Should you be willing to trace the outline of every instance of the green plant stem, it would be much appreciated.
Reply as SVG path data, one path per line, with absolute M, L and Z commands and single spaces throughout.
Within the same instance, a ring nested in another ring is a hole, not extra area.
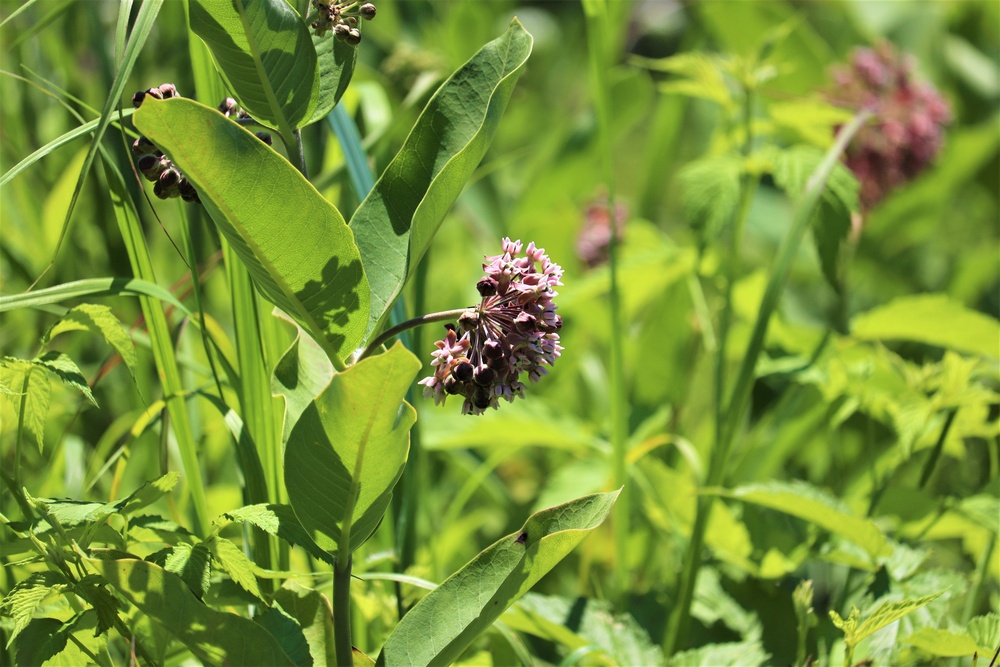
M 918 488 L 923 489 L 928 483 L 943 450 L 943 447 L 957 414 L 958 407 L 949 409 L 945 421 L 935 445 L 923 467 L 918 485 Z
M 426 324 L 456 319 L 468 310 L 467 308 L 459 309 L 428 314 L 407 320 L 386 330 L 367 345 L 354 361 L 355 364 L 367 357 L 390 339 L 407 330 Z
M 611 132 L 613 111 L 607 74 L 612 65 L 610 37 L 617 33 L 609 27 L 611 21 L 605 0 L 584 0 L 586 19 L 590 75 L 599 130 L 598 134 L 604 182 L 607 188 L 607 204 L 611 218 L 611 231 L 609 241 L 609 307 L 611 332 L 609 350 L 609 383 L 613 486 L 623 489 L 616 505 L 612 524 L 615 546 L 615 594 L 621 602 L 628 590 L 629 572 L 627 557 L 630 528 L 631 491 L 628 482 L 627 446 L 628 430 L 628 406 L 624 377 L 623 333 L 619 271 L 617 224 L 615 218 L 615 184 Z
M 791 226 L 779 247 L 750 338 L 746 353 L 743 358 L 710 460 L 706 484 L 710 487 L 719 486 L 723 481 L 730 450 L 740 423 L 749 405 L 756 364 L 762 350 L 770 319 L 776 309 L 789 274 L 793 259 L 809 226 L 827 180 L 845 147 L 870 116 L 870 112 L 862 111 L 841 129 L 834 144 L 808 180 L 805 190 L 796 207 Z M 668 657 L 679 649 L 690 620 L 690 610 L 709 517 L 713 505 L 714 495 L 699 495 L 695 519 L 681 577 L 681 586 L 664 640 L 664 649 Z M 720 350 L 722 342 L 724 334 L 720 334 Z
M 337 563 L 334 567 L 333 590 L 333 616 L 336 663 L 341 667 L 351 667 L 353 663 L 351 628 L 350 592 L 352 561 L 351 556 L 347 556 L 345 563 L 341 567 L 341 559 L 337 558 Z
M 974 575 L 970 589 L 966 597 L 960 622 L 963 626 L 967 625 L 972 618 L 974 614 L 984 586 L 989 580 L 989 571 L 993 554 L 997 541 L 997 536 L 996 532 L 991 532 L 985 548 Z

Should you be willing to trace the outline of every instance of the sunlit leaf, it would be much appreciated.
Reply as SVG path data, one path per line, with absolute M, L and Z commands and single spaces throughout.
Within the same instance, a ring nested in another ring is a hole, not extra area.
M 258 585 L 254 570 L 254 565 L 245 553 L 238 546 L 228 539 L 217 537 L 208 542 L 208 547 L 215 561 L 235 583 L 259 600 L 263 601 L 263 596 Z
M 66 354 L 56 351 L 50 351 L 32 361 L 32 363 L 49 371 L 65 384 L 80 391 L 93 405 L 98 406 L 87 381 L 74 361 Z
M 333 611 L 329 600 L 316 590 L 306 588 L 292 580 L 287 580 L 274 595 L 274 601 L 286 613 L 296 620 L 308 645 L 314 667 L 334 667 L 336 663 L 333 622 Z
M 108 306 L 97 304 L 80 304 L 69 311 L 43 335 L 42 344 L 46 345 L 57 335 L 71 331 L 87 331 L 101 336 L 119 354 L 131 373 L 135 374 L 137 363 L 136 353 L 131 340 L 118 319 Z
M 501 539 L 483 551 L 424 598 L 404 616 L 387 640 L 376 662 L 380 665 L 444 665 L 454 661 L 473 640 L 484 631 L 510 606 L 561 560 L 607 517 L 619 493 L 619 492 L 591 495 L 533 514 L 520 530 Z
M 134 117 L 137 126 L 178 165 L 194 185 L 215 223 L 248 269 L 261 293 L 295 320 L 319 342 L 329 356 L 353 350 L 361 340 L 367 324 L 369 291 L 357 246 L 341 214 L 297 171 L 285 160 L 255 136 L 216 111 L 186 99 L 176 98 L 164 101 L 146 100 Z
M 0 603 L 0 611 L 13 619 L 13 626 L 9 632 L 7 647 L 8 649 L 14 640 L 28 625 L 37 607 L 48 597 L 68 588 L 69 582 L 61 574 L 47 570 L 34 573 L 25 578 L 15 584 Z

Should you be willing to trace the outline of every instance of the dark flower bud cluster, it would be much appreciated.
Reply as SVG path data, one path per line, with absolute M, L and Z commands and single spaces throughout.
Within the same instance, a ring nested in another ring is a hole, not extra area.
M 620 243 L 624 235 L 624 227 L 629 215 L 628 207 L 621 203 L 615 203 L 613 220 L 606 196 L 594 199 L 585 209 L 583 225 L 577 238 L 577 249 L 578 257 L 590 268 L 594 268 L 607 262 L 609 257 L 609 250 L 613 226 L 616 240 Z
M 316 12 L 312 17 L 311 26 L 318 37 L 322 37 L 331 30 L 336 38 L 341 39 L 354 47 L 361 42 L 361 34 L 358 27 L 359 19 L 370 20 L 376 16 L 376 6 L 371 3 L 348 2 L 340 3 L 335 0 L 313 0 L 312 5 Z
M 855 51 L 849 64 L 833 69 L 834 87 L 827 94 L 828 99 L 838 105 L 857 110 L 866 109 L 874 113 L 875 121 L 857 133 L 846 152 L 846 163 L 861 183 L 861 201 L 864 211 L 870 210 L 891 191 L 912 180 L 929 165 L 941 148 L 943 137 L 943 128 L 951 119 L 950 107 L 929 83 L 915 81 L 912 58 L 902 55 L 888 42 L 882 42 L 874 48 L 860 48 Z
M 141 135 L 132 143 L 132 150 L 136 160 L 136 166 L 146 179 L 154 183 L 154 194 L 161 200 L 180 196 L 186 202 L 201 203 L 197 192 L 185 176 L 147 137 Z M 132 98 L 134 107 L 138 109 L 146 97 L 152 97 L 156 99 L 168 99 L 180 96 L 173 84 L 166 83 L 159 86 L 135 93 Z M 253 122 L 252 118 L 240 108 L 234 98 L 227 98 L 218 106 L 219 112 L 238 121 Z M 256 132 L 255 135 L 268 146 L 272 145 L 273 139 L 268 132 Z
M 434 374 L 418 383 L 425 386 L 424 393 L 438 404 L 443 403 L 449 394 L 464 396 L 462 413 L 480 415 L 489 407 L 496 409 L 500 398 L 510 401 L 524 396 L 525 385 L 519 380 L 524 373 L 533 384 L 545 375 L 560 355 L 559 332 L 563 324 L 553 299 L 557 294 L 554 288 L 561 284 L 562 269 L 532 242 L 523 251 L 521 242 L 503 238 L 501 254 L 487 258 L 483 266 L 486 275 L 477 282 L 477 290 L 482 298 L 480 304 L 466 310 L 458 319 L 458 326 L 447 324 L 445 338 L 435 343 L 438 349 L 433 354 Z

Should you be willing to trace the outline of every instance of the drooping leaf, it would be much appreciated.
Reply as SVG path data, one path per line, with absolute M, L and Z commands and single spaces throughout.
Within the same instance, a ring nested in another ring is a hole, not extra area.
M 170 157 L 195 185 L 204 204 L 219 228 L 248 269 L 261 293 L 295 320 L 318 341 L 329 356 L 353 350 L 364 336 L 369 310 L 369 288 L 353 236 L 340 214 L 299 172 L 255 136 L 217 112 L 187 99 L 176 98 L 164 101 L 146 100 L 134 117 L 137 127 Z
M 372 288 L 372 303 L 369 329 L 381 321 L 425 252 L 439 225 L 490 145 L 519 74 L 531 51 L 532 39 L 515 18 L 504 34 L 486 45 L 448 79 L 431 98 L 399 152 L 386 168 L 369 195 L 354 213 L 351 222 Z
M 7 647 L 8 649 L 14 640 L 28 625 L 39 604 L 48 597 L 68 588 L 68 582 L 62 575 L 53 571 L 48 570 L 37 572 L 16 583 L 0 604 L 0 611 L 13 618 L 13 627 L 10 631 Z
M 606 518 L 620 492 L 591 495 L 533 514 L 520 530 L 501 539 L 483 551 L 424 598 L 406 614 L 388 638 L 375 664 L 382 665 L 445 665 L 456 659 L 467 646 Z
M 20 634 L 21 639 L 17 642 L 15 650 L 15 664 L 21 667 L 38 667 L 64 650 L 69 640 L 62 621 L 52 618 L 33 618 L 27 625 Z
M 853 606 L 847 620 L 840 617 L 835 610 L 830 609 L 830 616 L 833 624 L 844 632 L 844 641 L 849 646 L 855 646 L 863 640 L 883 628 L 915 610 L 926 605 L 944 593 L 942 591 L 931 595 L 895 601 L 885 601 L 863 619 L 858 609 Z
M 245 110 L 254 118 L 280 130 L 300 128 L 309 119 L 319 100 L 317 56 L 306 25 L 285 0 L 194 0 L 190 6 L 191 28 L 209 47 L 223 76 Z
M 414 355 L 398 343 L 385 353 L 365 359 L 333 377 L 329 385 L 303 413 L 291 432 L 286 446 L 284 472 L 290 503 L 300 521 L 318 544 L 330 552 L 346 547 L 353 551 L 368 538 L 378 525 L 388 505 L 393 487 L 402 473 L 409 446 L 409 430 L 416 418 L 416 412 L 403 399 L 421 365 Z M 343 534 L 346 525 L 350 533 Z
M 263 596 L 258 585 L 254 570 L 254 564 L 238 546 L 228 539 L 217 537 L 208 542 L 208 547 L 215 561 L 229 576 L 238 585 L 259 600 L 263 601 Z
M 310 123 L 320 120 L 326 116 L 340 100 L 352 78 L 357 58 L 358 48 L 349 44 L 346 40 L 336 39 L 331 33 L 321 36 L 310 34 L 315 49 L 318 65 L 318 104 L 308 122 Z
M 277 504 L 258 504 L 243 507 L 224 514 L 214 523 L 224 525 L 222 521 L 245 521 L 263 530 L 271 535 L 277 536 L 293 546 L 301 546 L 314 557 L 332 564 L 335 560 L 315 543 L 301 524 L 290 506 Z
M 856 515 L 843 505 L 838 499 L 816 487 L 803 482 L 785 482 L 773 481 L 767 483 L 746 485 L 720 493 L 725 496 L 770 508 L 812 522 L 824 529 L 853 541 L 864 549 L 872 558 L 885 554 L 889 548 L 886 538 L 875 524 L 868 519 Z
M 204 543 L 192 545 L 182 542 L 170 549 L 163 564 L 163 569 L 179 577 L 199 599 L 203 598 L 211 583 L 211 553 Z
M 115 504 L 115 510 L 122 515 L 129 515 L 152 504 L 170 492 L 180 480 L 180 474 L 175 471 L 171 471 L 156 479 L 145 483 L 133 493 Z
M 990 358 L 1000 358 L 1000 322 L 994 318 L 979 312 L 968 309 L 943 294 L 924 294 L 900 297 L 885 305 L 873 309 L 854 318 L 850 330 L 855 337 L 866 340 L 901 340 L 917 342 L 981 355 Z
M 23 422 L 25 431 L 38 447 L 39 452 L 43 451 L 45 427 L 47 421 L 51 395 L 51 387 L 49 374 L 45 369 L 21 360 L 5 358 L 0 363 L 7 370 L 11 371 L 11 385 L 10 399 L 19 413 L 19 417 Z
M 319 592 L 302 586 L 293 580 L 287 580 L 274 595 L 274 601 L 286 613 L 296 619 L 309 648 L 314 667 L 334 667 L 336 662 L 332 607 L 329 600 Z
M 83 303 L 73 308 L 44 333 L 41 344 L 46 345 L 56 336 L 67 331 L 88 331 L 101 336 L 119 354 L 131 373 L 135 374 L 137 363 L 136 352 L 131 340 L 118 319 L 108 306 L 97 304 L 89 304 Z
M 270 667 L 294 665 L 273 637 L 259 625 L 239 615 L 214 610 L 200 602 L 178 576 L 146 561 L 134 560 L 101 560 L 86 558 L 85 562 L 134 605 L 169 631 L 200 660 L 207 664 L 225 664 Z
M 118 599 L 114 597 L 97 575 L 88 575 L 82 579 L 73 587 L 73 591 L 88 602 L 95 611 L 97 618 L 96 634 L 103 634 L 119 620 L 118 610 L 119 606 Z
M 74 361 L 66 354 L 56 351 L 50 351 L 31 362 L 49 371 L 64 383 L 80 391 L 93 405 L 97 406 L 97 402 L 92 393 L 89 384 Z

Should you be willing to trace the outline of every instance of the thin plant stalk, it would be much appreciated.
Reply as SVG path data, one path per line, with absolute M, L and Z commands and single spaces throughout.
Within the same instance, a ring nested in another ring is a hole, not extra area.
M 739 426 L 749 405 L 756 364 L 762 350 L 769 322 L 776 309 L 789 274 L 792 262 L 809 226 L 827 181 L 845 147 L 870 116 L 870 112 L 862 111 L 841 129 L 834 144 L 808 180 L 805 190 L 796 207 L 791 226 L 779 247 L 754 324 L 746 353 L 742 360 L 721 427 L 720 436 L 713 449 L 706 482 L 709 487 L 719 486 L 724 480 L 729 454 Z M 694 589 L 701 562 L 705 534 L 714 499 L 713 495 L 699 495 L 696 515 L 681 577 L 681 587 L 664 641 L 665 652 L 669 656 L 679 649 L 690 620 L 690 612 Z
M 627 448 L 628 426 L 628 405 L 625 393 L 621 303 L 619 280 L 617 224 L 615 220 L 615 185 L 611 131 L 613 112 L 607 73 L 610 67 L 610 49 L 609 36 L 615 32 L 607 29 L 609 21 L 607 3 L 603 0 L 584 0 L 586 19 L 591 82 L 598 121 L 600 151 L 611 221 L 609 249 L 609 304 L 611 329 L 609 359 L 609 376 L 613 487 L 622 488 L 612 522 L 616 555 L 615 562 L 616 595 L 623 600 L 628 588 L 628 542 L 630 531 L 631 490 L 628 481 Z

